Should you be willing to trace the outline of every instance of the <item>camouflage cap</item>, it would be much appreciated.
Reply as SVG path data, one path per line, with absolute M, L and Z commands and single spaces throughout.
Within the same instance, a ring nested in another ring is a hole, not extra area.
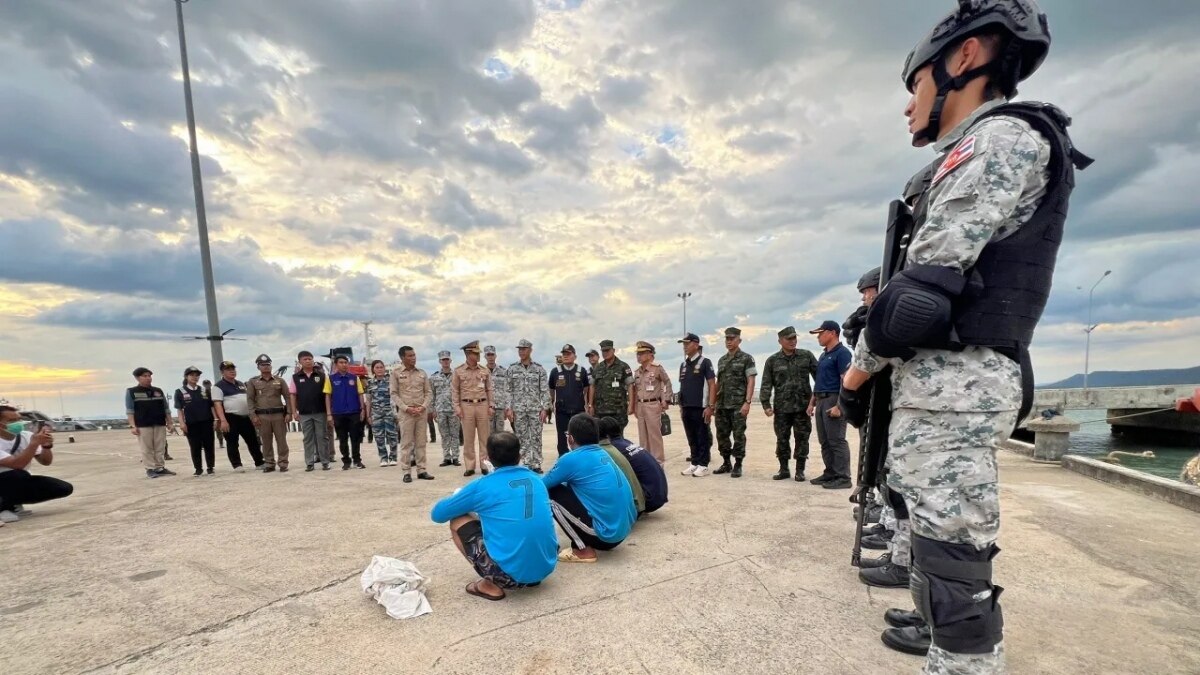
M 517 349 L 528 348 L 533 348 L 533 343 L 526 339 L 520 339 L 517 345 Z
M 655 349 L 653 345 L 646 341 L 638 341 L 636 344 L 636 349 L 637 353 L 641 354 L 646 352 L 655 353 Z
M 602 340 L 599 344 L 601 350 L 612 349 L 614 348 L 614 344 L 612 340 L 606 339 L 607 340 Z
M 451 352 L 448 350 L 442 350 L 438 352 L 438 356 L 439 360 L 443 359 L 447 359 L 451 358 Z
M 475 340 L 466 344 L 461 348 L 464 352 L 468 353 L 472 353 L 479 354 L 480 350 L 479 341 Z
M 255 361 L 256 365 L 268 364 L 272 364 L 272 359 L 266 354 L 260 354 Z
M 740 328 L 734 327 L 729 327 L 725 329 L 724 334 L 727 337 L 740 337 L 742 332 Z
M 492 354 L 492 355 L 496 354 L 496 350 L 494 346 L 488 345 L 483 348 L 483 352 L 486 356 L 486 354 Z
M 576 353 L 574 346 L 568 343 L 569 344 L 564 344 L 560 352 L 563 353 L 572 353 L 572 354 Z
M 788 338 L 796 336 L 797 332 L 794 326 L 788 326 L 778 331 L 778 336 L 781 338 Z

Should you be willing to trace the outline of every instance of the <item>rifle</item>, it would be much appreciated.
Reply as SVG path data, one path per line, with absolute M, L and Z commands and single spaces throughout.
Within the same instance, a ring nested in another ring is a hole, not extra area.
M 870 387 L 867 417 L 861 428 L 864 440 L 860 447 L 860 458 L 858 470 L 859 488 L 859 508 L 851 561 L 852 566 L 859 567 L 861 560 L 861 540 L 866 521 L 869 501 L 867 497 L 878 483 L 888 451 L 888 429 L 891 419 L 891 403 L 892 397 L 891 368 L 887 367 L 874 375 L 865 387 Z M 912 210 L 902 201 L 896 200 L 890 203 L 885 244 L 885 253 L 880 275 L 879 287 L 881 291 L 891 277 L 902 268 L 913 226 Z

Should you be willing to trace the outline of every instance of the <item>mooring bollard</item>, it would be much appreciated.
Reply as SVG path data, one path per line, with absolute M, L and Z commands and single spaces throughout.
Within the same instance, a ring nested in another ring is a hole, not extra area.
M 1040 460 L 1059 461 L 1070 448 L 1070 434 L 1080 429 L 1080 423 L 1064 416 L 1056 416 L 1049 419 L 1036 418 L 1027 422 L 1026 428 L 1035 433 L 1034 452 L 1033 457 Z

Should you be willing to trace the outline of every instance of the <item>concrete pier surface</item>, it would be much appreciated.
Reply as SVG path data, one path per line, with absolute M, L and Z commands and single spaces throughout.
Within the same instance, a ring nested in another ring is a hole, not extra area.
M 670 504 L 638 525 L 629 541 L 595 565 L 562 565 L 539 589 L 511 592 L 504 602 L 487 602 L 462 592 L 474 575 L 448 539 L 447 528 L 429 522 L 430 505 L 466 481 L 454 467 L 432 469 L 437 481 L 403 484 L 399 467 L 379 468 L 373 445 L 365 448 L 367 470 L 304 473 L 299 434 L 292 434 L 292 470 L 285 474 L 233 473 L 219 448 L 217 476 L 193 478 L 184 439 L 171 436 L 174 477 L 146 480 L 129 431 L 77 433 L 74 445 L 59 433 L 54 467 L 35 469 L 74 482 L 76 493 L 66 500 L 30 507 L 35 514 L 0 529 L 0 671 L 6 675 L 37 673 L 755 673 L 916 673 L 923 660 L 890 651 L 879 642 L 884 609 L 912 605 L 906 590 L 868 589 L 849 565 L 853 528 L 847 491 L 769 479 L 776 468 L 772 427 L 756 405 L 751 417 L 745 478 L 679 476 L 686 442 L 680 425 L 668 440 Z M 996 577 L 1004 592 L 1008 665 L 1012 673 L 1200 673 L 1200 515 L 1004 451 L 1001 456 L 1003 517 Z M 431 579 L 432 615 L 396 622 L 360 590 L 358 576 L 375 553 L 412 561 Z M 820 473 L 820 452 L 814 433 L 809 474 Z M 546 426 L 547 459 L 554 455 L 553 428 Z

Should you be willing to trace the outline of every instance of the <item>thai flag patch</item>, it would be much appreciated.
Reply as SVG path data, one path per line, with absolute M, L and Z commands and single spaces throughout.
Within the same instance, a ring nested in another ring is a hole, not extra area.
M 933 179 L 931 185 L 935 185 L 944 177 L 956 168 L 967 161 L 973 156 L 976 137 L 973 135 L 962 140 L 955 148 L 952 152 L 948 154 L 940 166 Z

